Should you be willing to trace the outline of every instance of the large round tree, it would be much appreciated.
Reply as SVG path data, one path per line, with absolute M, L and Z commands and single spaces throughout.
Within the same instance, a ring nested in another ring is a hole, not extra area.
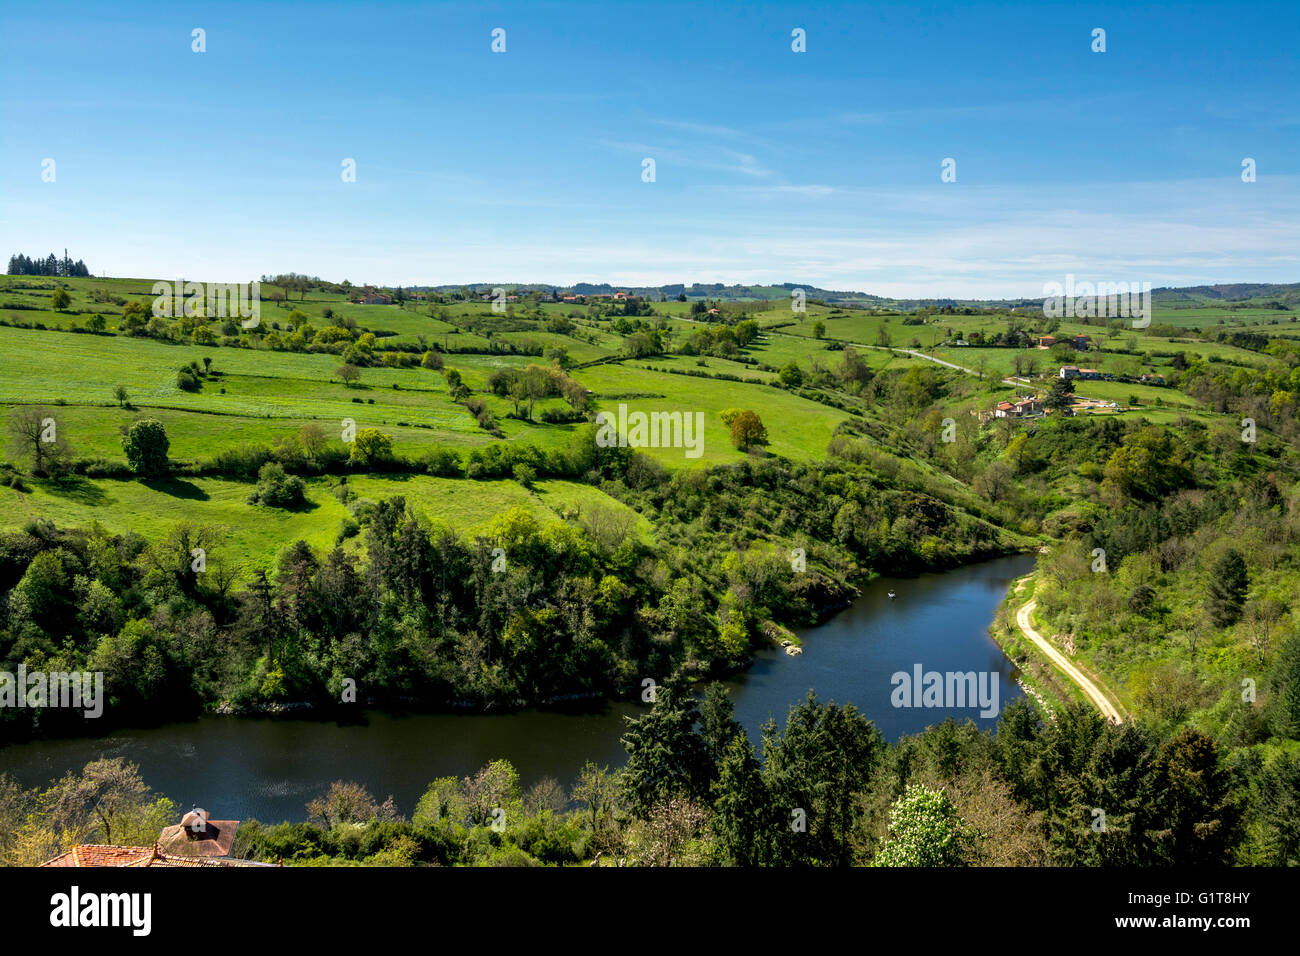
M 132 471 L 143 477 L 159 477 L 165 475 L 168 470 L 167 453 L 170 445 L 163 425 L 160 421 L 146 419 L 134 422 L 123 440 L 123 447 L 128 464 Z
M 758 415 L 750 410 L 743 410 L 731 423 L 731 439 L 733 444 L 742 451 L 746 451 L 753 445 L 767 445 L 768 438 L 766 429 Z

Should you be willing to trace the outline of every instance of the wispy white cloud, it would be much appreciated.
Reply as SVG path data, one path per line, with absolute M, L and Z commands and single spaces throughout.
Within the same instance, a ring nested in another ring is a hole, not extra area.
M 749 139 L 753 138 L 752 134 L 727 126 L 664 118 L 650 119 L 650 122 L 660 126 L 693 134 L 736 139 Z
M 754 177 L 766 177 L 774 175 L 773 170 L 767 168 L 753 155 L 732 150 L 713 147 L 702 147 L 698 150 L 688 150 L 644 143 L 606 140 L 595 141 L 601 146 L 654 158 L 658 166 L 672 164 L 688 168 L 734 173 Z
M 1021 118 L 1043 112 L 1052 112 L 1069 116 L 1081 111 L 1090 111 L 1133 99 L 1130 95 L 1109 94 L 1105 95 L 1041 98 L 1011 101 L 925 106 L 913 106 L 876 110 L 842 112 L 829 118 L 846 125 L 880 125 L 902 121 L 977 118 Z

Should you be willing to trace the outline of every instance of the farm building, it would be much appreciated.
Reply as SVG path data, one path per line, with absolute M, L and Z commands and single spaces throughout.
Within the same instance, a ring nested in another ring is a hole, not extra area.
M 1103 379 L 1103 374 L 1099 371 L 1095 369 L 1086 369 L 1071 365 L 1061 366 L 1058 374 L 1060 378 L 1064 379 L 1099 380 Z
M 997 404 L 993 411 L 994 417 L 1003 418 L 1014 418 L 1029 417 L 1043 414 L 1044 408 L 1042 402 L 1032 396 L 1026 396 L 1014 402 L 1002 402 Z

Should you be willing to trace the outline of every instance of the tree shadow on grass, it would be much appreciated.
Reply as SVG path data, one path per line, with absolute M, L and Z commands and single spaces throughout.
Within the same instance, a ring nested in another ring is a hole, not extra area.
M 94 506 L 103 505 L 109 501 L 109 496 L 102 488 L 83 476 L 69 475 L 55 478 L 38 479 L 33 482 L 48 493 L 83 505 Z
M 272 511 L 289 513 L 294 514 L 303 514 L 312 512 L 321 507 L 317 502 L 306 497 L 303 502 L 291 505 L 273 505 L 259 504 L 255 507 L 263 507 Z
M 406 482 L 412 480 L 413 474 L 409 472 L 368 472 L 356 476 L 375 480 L 397 482 Z
M 209 494 L 191 482 L 175 478 L 163 478 L 161 479 L 147 479 L 142 481 L 143 485 L 153 490 L 172 497 L 190 500 L 206 501 L 210 498 Z

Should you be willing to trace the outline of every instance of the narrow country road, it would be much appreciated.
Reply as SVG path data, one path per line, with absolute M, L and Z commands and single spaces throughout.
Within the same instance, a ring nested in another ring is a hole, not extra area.
M 1115 707 L 1093 682 L 1060 653 L 1041 635 L 1035 630 L 1031 623 L 1031 615 L 1038 603 L 1032 599 L 1017 611 L 1017 624 L 1026 637 L 1039 647 L 1058 668 L 1064 672 L 1082 689 L 1085 694 L 1110 721 L 1117 724 L 1122 722 L 1122 718 Z

